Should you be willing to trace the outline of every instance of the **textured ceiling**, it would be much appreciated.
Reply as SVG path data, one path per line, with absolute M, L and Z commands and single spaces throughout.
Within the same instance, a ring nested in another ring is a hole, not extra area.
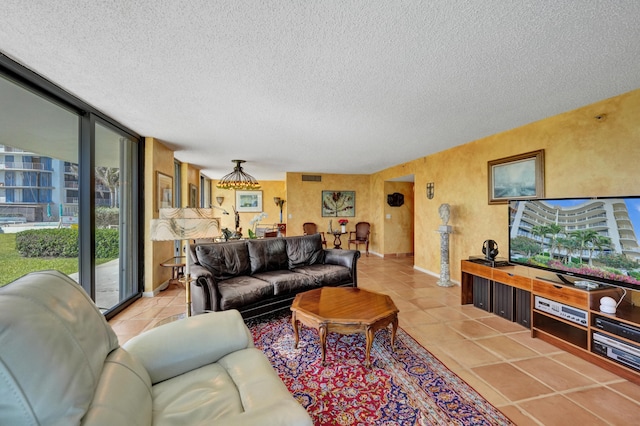
M 515 1 L 499 0 L 361 1 L 159 1 L 3 0 L 0 18 L 0 51 L 143 135 L 159 138 L 176 150 L 176 158 L 202 168 L 205 175 L 217 179 L 232 169 L 231 159 L 246 159 L 245 170 L 262 180 L 284 179 L 284 172 L 331 173 L 369 173 L 566 111 L 640 87 L 640 0 Z

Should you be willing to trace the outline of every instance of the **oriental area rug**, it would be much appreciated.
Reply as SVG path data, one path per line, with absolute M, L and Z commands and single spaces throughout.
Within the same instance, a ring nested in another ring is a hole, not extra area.
M 316 425 L 514 425 L 510 420 L 400 328 L 396 332 L 395 351 L 391 349 L 389 328 L 377 331 L 371 351 L 372 368 L 365 368 L 365 337 L 363 333 L 348 335 L 328 333 L 327 340 L 326 366 L 322 366 L 318 331 L 301 325 L 298 349 L 294 349 L 294 339 L 290 313 L 286 313 L 247 322 L 253 336 L 256 347 L 264 352 L 290 392 L 306 409 Z

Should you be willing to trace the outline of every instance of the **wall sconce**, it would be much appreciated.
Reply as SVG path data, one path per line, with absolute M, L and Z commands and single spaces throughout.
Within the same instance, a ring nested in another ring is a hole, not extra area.
M 279 207 L 280 211 L 280 223 L 284 222 L 283 221 L 283 206 L 286 201 L 281 199 L 280 197 L 274 197 L 273 199 L 275 204 Z
M 433 199 L 434 195 L 435 186 L 434 182 L 428 182 L 426 186 L 426 194 L 428 199 Z
M 221 196 L 217 196 L 216 199 L 216 201 L 220 207 L 223 203 L 224 199 L 225 198 Z

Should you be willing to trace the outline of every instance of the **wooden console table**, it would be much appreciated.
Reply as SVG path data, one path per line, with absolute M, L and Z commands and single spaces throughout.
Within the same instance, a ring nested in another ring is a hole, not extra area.
M 640 352 L 640 342 L 611 331 L 602 328 L 602 320 L 618 323 L 634 330 L 640 330 L 640 308 L 633 306 L 626 300 L 619 306 L 616 315 L 610 315 L 599 311 L 600 297 L 610 296 L 617 300 L 621 297 L 621 289 L 613 286 L 606 286 L 599 289 L 589 290 L 572 285 L 555 282 L 554 277 L 539 277 L 546 272 L 535 269 L 519 266 L 492 267 L 475 261 L 463 260 L 461 264 L 461 304 L 472 304 L 479 308 L 516 322 L 531 330 L 531 336 L 543 340 L 593 363 L 637 384 L 640 384 L 640 364 L 634 368 L 604 355 L 599 354 L 594 337 L 610 339 L 620 342 Z M 536 299 L 544 303 L 550 302 L 574 316 L 573 320 L 568 319 L 550 309 L 536 308 Z M 635 291 L 627 289 L 628 294 Z

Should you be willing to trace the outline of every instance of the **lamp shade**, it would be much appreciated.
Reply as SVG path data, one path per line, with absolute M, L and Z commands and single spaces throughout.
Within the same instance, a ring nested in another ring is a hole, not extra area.
M 151 240 L 156 241 L 162 241 L 209 238 L 218 234 L 219 230 L 219 224 L 218 219 L 214 217 L 214 209 L 184 208 L 170 208 L 168 209 L 160 209 L 160 218 L 151 221 Z

